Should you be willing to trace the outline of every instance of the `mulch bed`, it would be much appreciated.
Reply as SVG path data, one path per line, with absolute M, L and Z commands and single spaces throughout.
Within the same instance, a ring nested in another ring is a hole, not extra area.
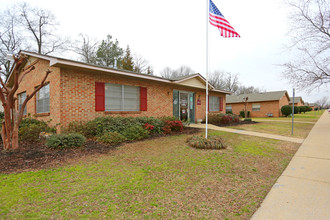
M 37 170 L 60 165 L 65 163 L 69 160 L 74 159 L 78 159 L 89 155 L 106 154 L 116 149 L 120 145 L 114 146 L 104 145 L 92 140 L 88 140 L 85 145 L 79 148 L 61 149 L 48 148 L 45 144 L 31 144 L 21 143 L 20 148 L 16 150 L 6 151 L 0 151 L 0 173 L 13 173 L 26 171 L 31 170 Z M 183 132 L 170 134 L 170 135 L 191 134 L 197 133 L 201 131 L 201 129 L 191 128 L 187 127 L 189 128 L 185 128 Z M 152 135 L 149 139 L 153 139 L 166 136 L 161 134 L 156 135 Z M 0 148 L 4 148 L 1 144 Z

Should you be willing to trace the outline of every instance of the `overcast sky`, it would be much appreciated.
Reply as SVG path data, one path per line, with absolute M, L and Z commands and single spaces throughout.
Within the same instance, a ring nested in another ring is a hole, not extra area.
M 78 39 L 78 34 L 82 33 L 99 40 L 105 39 L 107 34 L 111 34 L 113 38 L 117 38 L 122 49 L 129 45 L 132 52 L 141 54 L 153 67 L 155 74 L 159 73 L 164 67 L 168 66 L 174 69 L 182 65 L 190 66 L 196 72 L 205 76 L 206 57 L 206 0 L 168 0 L 164 1 L 146 0 L 95 0 L 91 1 L 61 0 L 52 1 L 38 0 L 27 0 L 31 5 L 52 10 L 60 24 L 58 29 L 60 33 L 73 39 Z M 282 0 L 267 1 L 263 0 L 213 0 L 221 12 L 241 36 L 241 38 L 225 38 L 221 37 L 217 28 L 209 25 L 209 39 L 210 71 L 221 70 L 239 74 L 239 81 L 246 86 L 252 85 L 270 91 L 287 90 L 292 97 L 292 87 L 281 76 L 283 69 L 278 65 L 295 56 L 283 47 L 288 41 L 287 9 Z M 297 90 L 296 95 L 303 97 L 304 101 L 313 102 L 325 96 L 330 97 L 330 88 L 324 88 L 309 93 Z M 0 0 L 0 8 L 3 9 L 12 4 L 21 1 L 11 0 Z

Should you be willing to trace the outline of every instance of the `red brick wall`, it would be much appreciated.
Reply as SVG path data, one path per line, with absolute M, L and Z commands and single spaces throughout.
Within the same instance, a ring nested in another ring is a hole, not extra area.
M 201 89 L 196 89 L 184 86 L 176 86 L 160 82 L 134 78 L 111 74 L 96 72 L 67 69 L 62 68 L 61 77 L 61 125 L 66 126 L 71 121 L 80 121 L 78 120 L 88 121 L 101 116 L 108 115 L 133 116 L 131 117 L 144 116 L 151 116 L 155 117 L 168 116 L 173 116 L 173 90 L 187 91 L 195 93 L 195 119 L 201 118 L 205 118 L 205 91 Z M 121 84 L 135 86 L 146 87 L 148 99 L 147 106 L 147 111 L 131 112 L 95 112 L 95 82 L 99 82 Z M 225 102 L 225 95 L 211 92 L 210 95 L 214 95 L 221 96 Z M 201 105 L 197 105 L 197 100 L 199 97 L 201 101 Z M 224 105 L 223 109 L 225 109 L 225 103 Z
M 64 68 L 52 67 L 49 69 L 52 71 L 47 80 L 50 85 L 50 112 L 46 114 L 36 114 L 36 99 L 34 98 L 29 101 L 27 105 L 27 112 L 41 120 L 48 121 L 51 119 L 50 125 L 54 125 L 59 124 L 65 128 L 71 121 L 88 121 L 100 116 L 113 115 L 130 116 L 134 117 L 141 116 L 150 116 L 157 117 L 173 115 L 173 90 L 187 91 L 195 93 L 195 120 L 205 118 L 205 90 L 185 86 L 173 85 L 166 83 L 117 75 L 113 74 Z M 95 112 L 95 82 L 113 83 L 136 86 L 147 87 L 147 111 L 131 112 Z M 39 84 L 46 71 L 49 67 L 49 62 L 44 60 L 41 60 L 35 65 L 36 69 L 24 78 L 17 93 L 18 94 L 25 91 L 29 94 L 33 91 L 34 87 Z M 210 92 L 210 95 L 219 96 L 223 98 L 223 114 L 225 111 L 225 94 Z M 199 98 L 202 105 L 196 105 Z
M 247 107 L 247 111 L 250 111 L 250 117 L 267 117 L 268 112 L 273 114 L 273 117 L 279 117 L 280 115 L 279 104 L 280 106 L 279 101 L 268 101 L 266 102 L 253 102 L 255 103 L 248 102 Z M 244 103 L 236 103 L 234 104 L 226 104 L 228 105 L 232 105 L 232 110 L 233 114 L 235 114 L 239 115 L 240 111 L 244 110 Z M 252 111 L 252 104 L 260 104 L 260 111 Z
M 36 95 L 27 103 L 27 113 L 33 116 L 37 117 L 37 119 L 47 121 L 51 120 L 49 124 L 53 126 L 60 123 L 60 69 L 56 67 L 49 67 L 49 62 L 44 60 L 39 60 L 35 65 L 34 63 L 35 69 L 24 77 L 16 93 L 16 95 L 24 92 L 28 95 L 32 93 L 35 87 L 38 86 L 45 75 L 47 69 L 50 69 L 52 71 L 49 75 L 46 81 L 50 83 L 50 112 L 45 114 L 36 114 Z

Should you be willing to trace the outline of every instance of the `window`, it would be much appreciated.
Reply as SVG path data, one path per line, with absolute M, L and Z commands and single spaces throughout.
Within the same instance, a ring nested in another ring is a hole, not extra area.
M 260 111 L 260 104 L 252 104 L 252 111 Z
M 105 111 L 139 111 L 140 109 L 140 88 L 135 86 L 131 86 L 116 84 L 112 84 L 109 83 L 105 84 Z
M 220 111 L 220 98 L 216 96 L 209 96 L 209 111 Z
M 47 84 L 39 90 L 36 96 L 36 113 L 46 113 L 50 112 L 50 101 L 49 84 Z
M 25 92 L 18 94 L 18 110 L 20 110 L 24 101 L 25 101 L 26 97 L 26 92 Z M 27 114 L 26 105 L 24 109 L 23 115 L 26 115 Z
M 226 108 L 226 112 L 232 112 L 232 105 L 227 105 Z

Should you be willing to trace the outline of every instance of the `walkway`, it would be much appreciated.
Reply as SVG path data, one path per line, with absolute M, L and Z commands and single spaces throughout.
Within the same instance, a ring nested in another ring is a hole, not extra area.
M 257 211 L 252 218 L 253 220 L 276 219 L 330 219 L 330 132 L 330 114 L 324 112 L 294 156 L 290 163 L 274 185 Z
M 214 125 L 208 124 L 208 129 L 213 130 L 223 131 L 228 132 L 241 134 L 246 135 L 261 137 L 266 138 L 274 139 L 292 142 L 297 143 L 303 143 L 304 139 L 298 138 L 288 137 L 286 136 L 276 135 L 264 133 L 250 131 L 240 130 L 223 127 L 219 127 Z M 205 129 L 205 124 L 191 124 L 190 127 L 201 128 Z

